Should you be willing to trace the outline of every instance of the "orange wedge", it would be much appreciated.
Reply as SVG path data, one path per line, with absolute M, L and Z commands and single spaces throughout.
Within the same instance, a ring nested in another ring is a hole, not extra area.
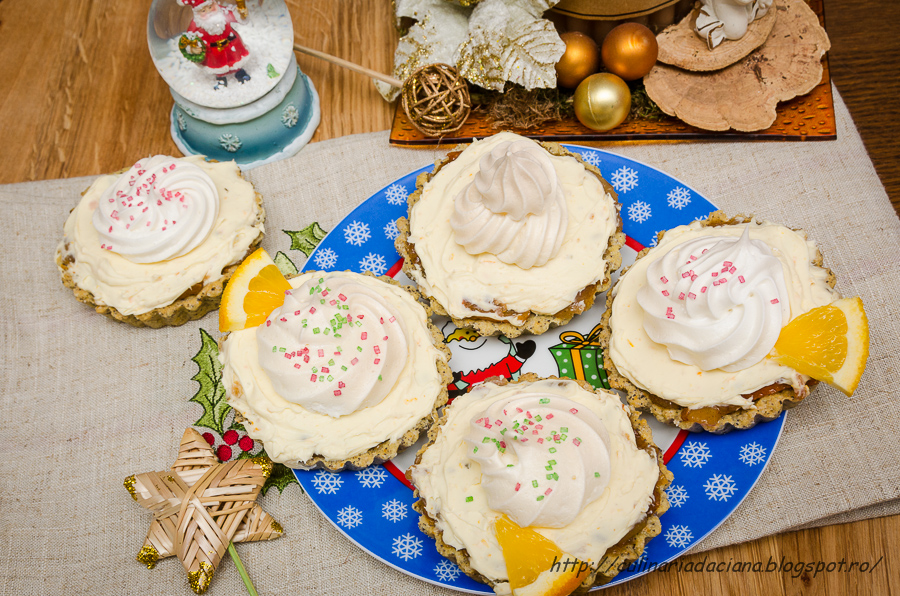
M 863 373 L 869 350 L 869 331 L 868 320 L 860 297 L 840 299 L 829 305 L 813 309 L 797 317 L 783 328 L 772 352 L 769 356 L 776 361 L 812 378 L 825 382 L 839 389 L 849 396 L 853 394 Z
M 285 291 L 290 290 L 290 285 L 265 250 L 258 249 L 243 261 L 234 272 L 223 293 L 219 311 L 219 331 L 226 332 L 238 330 L 260 325 L 269 314 L 284 303 Z
M 514 596 L 565 596 L 572 593 L 582 582 L 590 569 L 589 563 L 580 561 L 564 552 L 554 543 L 530 528 L 522 528 L 506 516 L 502 516 L 495 521 L 495 532 L 505 560 L 509 582 Z

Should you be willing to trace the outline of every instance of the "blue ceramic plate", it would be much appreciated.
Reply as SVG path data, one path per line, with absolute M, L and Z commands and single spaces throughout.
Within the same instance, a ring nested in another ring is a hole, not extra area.
M 692 434 L 648 420 L 674 480 L 667 491 L 671 507 L 661 518 L 662 534 L 649 542 L 642 559 L 608 585 L 625 582 L 683 554 L 721 524 L 738 506 L 758 480 L 777 444 L 786 416 L 782 415 L 778 420 L 724 435 Z M 418 514 L 412 509 L 413 493 L 403 474 L 412 463 L 422 441 L 384 465 L 340 473 L 295 471 L 297 478 L 319 510 L 353 542 L 388 565 L 424 581 L 467 592 L 493 594 L 488 587 L 465 576 L 456 565 L 439 555 L 432 540 L 418 529 Z M 716 207 L 690 187 L 652 167 L 602 150 L 576 146 L 565 146 L 599 168 L 605 179 L 615 187 L 621 204 L 627 245 L 623 250 L 624 267 L 632 263 L 639 249 L 656 244 L 656 232 L 704 218 Z M 570 324 L 535 337 L 523 336 L 512 341 L 483 337 L 474 342 L 447 341 L 452 353 L 451 367 L 464 380 L 475 382 L 500 370 L 572 377 L 572 365 L 583 369 L 578 376 L 598 387 L 605 384 L 605 373 L 593 363 L 598 357 L 597 349 L 581 348 L 577 364 L 570 351 L 557 349 L 574 333 L 586 338 L 595 332 L 605 306 L 605 297 L 600 297 L 592 309 L 574 318 Z M 415 190 L 416 176 L 433 168 L 429 166 L 402 177 L 369 198 L 346 217 L 320 244 L 307 262 L 307 269 L 370 271 L 379 275 L 397 275 L 402 263 L 393 243 L 398 233 L 394 220 L 407 214 L 406 197 Z M 436 320 L 447 338 L 455 329 L 451 321 Z M 408 282 L 401 272 L 397 279 Z

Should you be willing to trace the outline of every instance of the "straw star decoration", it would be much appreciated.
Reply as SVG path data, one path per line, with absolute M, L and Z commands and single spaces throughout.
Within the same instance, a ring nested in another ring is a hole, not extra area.
M 160 558 L 177 555 L 186 569 L 191 588 L 199 595 L 205 592 L 220 561 L 232 542 L 247 542 L 276 539 L 282 535 L 283 528 L 255 502 L 259 492 L 272 470 L 272 462 L 264 457 L 220 463 L 209 445 L 196 430 L 188 428 L 182 437 L 178 457 L 170 471 L 131 475 L 123 483 L 135 500 L 154 514 L 146 540 L 136 559 L 152 569 Z

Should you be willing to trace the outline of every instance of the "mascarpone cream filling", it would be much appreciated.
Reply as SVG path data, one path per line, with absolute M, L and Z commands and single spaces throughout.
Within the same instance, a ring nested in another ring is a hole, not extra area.
M 421 456 L 420 462 L 411 468 L 412 480 L 425 502 L 428 515 L 435 520 L 445 542 L 456 549 L 465 549 L 475 570 L 489 578 L 500 581 L 507 578 L 505 563 L 492 523 L 502 514 L 489 508 L 487 492 L 483 486 L 481 466 L 469 457 L 471 448 L 465 439 L 470 430 L 472 421 L 480 417 L 491 404 L 510 398 L 523 391 L 557 395 L 581 405 L 600 419 L 609 436 L 610 480 L 600 496 L 582 509 L 571 523 L 561 528 L 533 528 L 554 542 L 565 552 L 583 560 L 596 561 L 644 518 L 650 505 L 659 470 L 656 458 L 636 446 L 634 432 L 624 406 L 615 394 L 605 392 L 597 394 L 583 390 L 575 381 L 543 380 L 525 385 L 512 384 L 504 386 L 487 383 L 456 399 L 447 410 L 447 419 L 436 439 Z M 505 591 L 502 585 L 495 588 L 498 593 Z
M 379 403 L 342 416 L 334 417 L 306 408 L 279 395 L 259 360 L 258 328 L 254 327 L 230 333 L 222 342 L 220 360 L 223 364 L 223 379 L 230 403 L 251 422 L 246 425 L 252 437 L 263 441 L 267 454 L 275 461 L 298 467 L 316 454 L 330 460 L 348 459 L 382 443 L 399 439 L 434 409 L 435 399 L 441 392 L 442 378 L 436 364 L 443 354 L 434 346 L 425 310 L 412 296 L 402 289 L 371 277 L 357 274 L 310 272 L 289 280 L 292 288 L 298 288 L 305 282 L 318 276 L 327 280 L 352 275 L 355 282 L 366 286 L 382 297 L 401 318 L 407 341 L 407 359 L 392 388 Z
M 662 398 L 692 409 L 717 405 L 735 405 L 747 408 L 753 407 L 752 400 L 742 397 L 774 383 L 787 382 L 798 390 L 808 379 L 795 371 L 765 358 L 752 366 L 730 372 L 719 369 L 705 371 L 697 366 L 676 361 L 671 358 L 665 345 L 653 342 L 644 329 L 645 312 L 638 302 L 638 293 L 648 285 L 648 270 L 651 265 L 679 246 L 702 237 L 739 238 L 749 225 L 750 239 L 763 241 L 781 263 L 791 314 L 783 320 L 783 324 L 815 307 L 826 305 L 839 298 L 839 294 L 827 285 L 827 271 L 811 263 L 818 253 L 815 244 L 807 239 L 804 232 L 796 232 L 786 227 L 768 222 L 704 228 L 699 221 L 667 231 L 661 243 L 632 266 L 613 289 L 614 297 L 610 322 L 611 331 L 610 356 L 618 371 L 638 387 Z
M 617 226 L 616 202 L 604 189 L 599 178 L 572 157 L 547 154 L 555 169 L 566 201 L 567 221 L 559 251 L 543 265 L 525 269 L 505 263 L 490 253 L 471 255 L 458 242 L 450 220 L 454 213 L 455 199 L 472 182 L 479 170 L 479 161 L 499 144 L 523 139 L 512 133 L 501 133 L 474 143 L 451 162 L 447 164 L 423 187 L 420 200 L 410 209 L 410 241 L 422 264 L 422 271 L 414 270 L 412 276 L 424 292 L 438 300 L 453 318 L 473 317 L 486 318 L 522 325 L 522 321 L 513 316 L 505 316 L 492 312 L 500 304 L 513 311 L 555 314 L 574 302 L 580 290 L 602 279 L 605 271 L 603 255 Z M 466 308 L 464 301 L 472 304 L 480 310 Z
M 141 314 L 170 305 L 189 288 L 198 283 L 207 283 L 219 278 L 226 267 L 240 260 L 264 229 L 262 223 L 256 223 L 259 211 L 253 186 L 240 176 L 240 171 L 235 163 L 210 163 L 197 155 L 175 160 L 193 164 L 205 171 L 214 181 L 219 197 L 219 210 L 208 236 L 198 245 L 182 256 L 153 263 L 136 263 L 123 256 L 102 247 L 105 242 L 98 233 L 92 221 L 104 192 L 119 180 L 119 175 L 105 175 L 95 181 L 69 216 L 64 227 L 64 237 L 57 250 L 64 256 L 70 253 L 76 261 L 68 267 L 77 286 L 90 292 L 97 303 L 112 306 L 125 315 Z

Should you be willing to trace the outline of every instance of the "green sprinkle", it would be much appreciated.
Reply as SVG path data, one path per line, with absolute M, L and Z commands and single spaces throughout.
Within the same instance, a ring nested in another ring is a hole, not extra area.
M 595 472 L 594 475 L 596 477 L 600 477 L 600 473 L 599 472 Z
M 314 366 L 312 369 L 313 374 L 314 373 L 318 373 L 318 368 Z
M 275 352 L 277 352 L 277 347 L 275 346 L 273 346 L 272 350 L 273 354 Z
M 280 349 L 279 347 L 279 352 L 286 352 L 286 348 L 282 347 Z
M 364 349 L 360 346 L 356 346 L 358 347 L 356 348 L 358 352 L 362 352 L 363 350 Z
M 503 428 L 502 430 L 501 428 L 500 434 L 503 435 L 504 435 L 507 430 L 508 430 L 507 428 Z
M 334 366 L 335 364 L 335 363 L 334 359 L 330 359 L 328 362 L 329 366 Z
M 315 334 L 319 334 L 320 332 L 320 328 L 316 327 L 313 328 L 313 333 Z
M 326 300 L 324 299 L 320 299 L 320 304 L 324 305 L 326 302 Z
M 486 436 L 484 437 L 483 438 L 482 443 L 484 443 L 491 442 L 491 438 L 490 438 Z
M 557 464 L 556 460 L 549 460 L 548 463 L 549 464 L 552 466 Z
M 566 434 L 562 434 L 561 436 L 561 440 L 564 441 L 568 440 L 567 439 L 567 435 Z
M 533 480 L 532 482 L 532 486 L 536 488 L 538 487 L 538 482 L 537 480 Z
M 568 428 L 566 427 L 561 427 L 560 432 L 562 433 L 566 433 L 568 432 Z
M 536 501 L 542 501 L 544 499 L 544 495 L 539 495 L 536 499 Z
M 467 496 L 465 500 L 468 504 L 468 502 L 471 502 L 475 499 L 471 496 Z
M 331 382 L 333 381 L 333 377 L 332 375 L 328 375 L 327 378 L 328 381 Z
M 378 378 L 379 381 L 382 381 L 382 375 L 379 375 Z
M 343 365 L 342 364 L 341 369 L 342 371 L 346 371 L 348 370 L 347 366 Z
M 552 447 L 550 447 L 549 452 L 552 453 L 556 453 L 556 448 Z
M 336 338 L 340 338 L 341 336 L 340 334 L 336 333 L 335 333 L 333 337 Z
M 520 425 L 518 421 L 516 421 L 513 426 L 512 428 L 515 429 L 517 429 Z
M 323 382 L 325 381 L 325 377 L 323 376 L 319 376 L 318 380 L 319 382 Z
M 514 467 L 514 464 L 507 464 L 508 469 L 510 467 Z
M 546 477 L 549 480 L 558 480 L 558 474 L 554 472 L 555 473 L 547 474 Z
M 545 469 L 549 471 L 552 471 L 553 468 L 552 465 L 548 465 L 544 467 L 546 468 Z
M 320 277 L 318 281 L 319 284 L 324 283 L 324 277 Z
M 330 330 L 329 328 L 325 328 L 324 330 L 324 334 L 327 335 L 329 335 Z
M 550 401 L 549 398 L 541 398 L 539 401 L 540 404 L 549 404 Z
M 535 420 L 539 422 L 543 419 L 542 418 L 540 415 L 536 415 L 538 416 L 535 416 Z

